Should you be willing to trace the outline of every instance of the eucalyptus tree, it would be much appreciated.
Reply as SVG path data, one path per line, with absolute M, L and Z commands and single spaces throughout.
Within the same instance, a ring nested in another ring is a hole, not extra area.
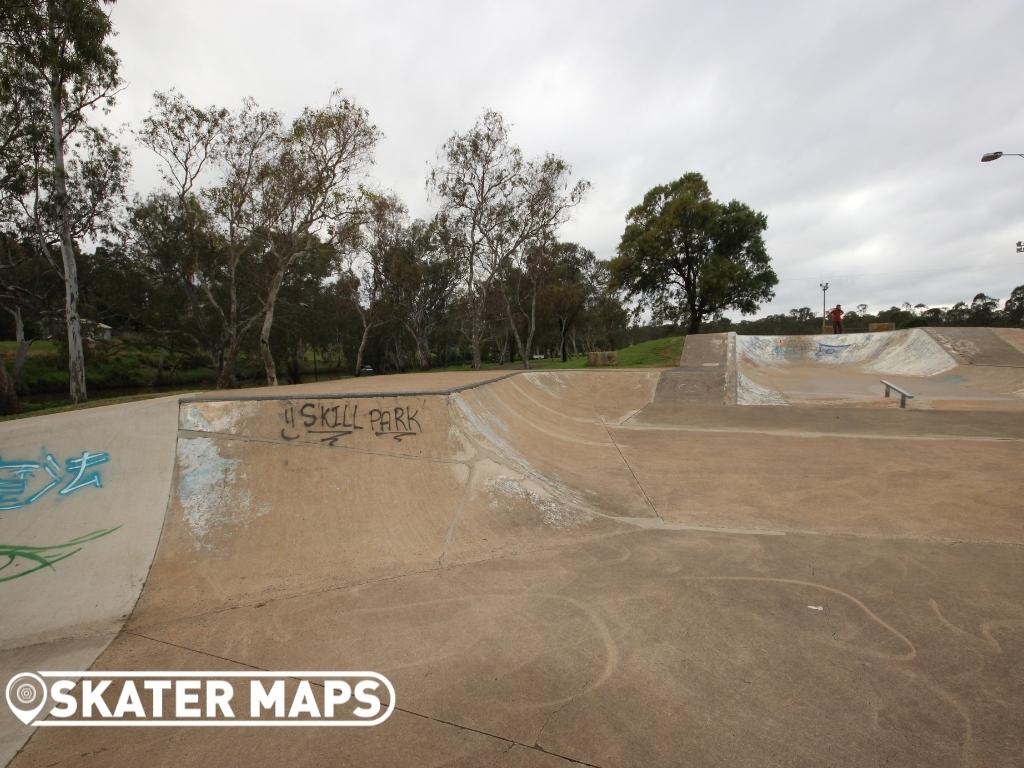
M 467 132 L 454 134 L 445 142 L 428 176 L 427 187 L 441 200 L 438 220 L 442 244 L 459 263 L 462 278 L 465 308 L 464 331 L 469 343 L 474 368 L 481 367 L 481 351 L 488 332 L 485 315 L 489 298 L 502 271 L 516 268 L 515 260 L 523 261 L 528 246 L 550 235 L 567 219 L 569 210 L 581 201 L 590 184 L 584 180 L 571 184 L 571 169 L 566 162 L 550 154 L 538 159 L 525 159 L 520 148 L 510 141 L 508 126 L 500 113 L 488 109 Z M 516 338 L 522 352 L 522 338 Z
M 431 366 L 431 338 L 446 321 L 454 302 L 459 279 L 457 265 L 439 245 L 435 224 L 417 220 L 410 223 L 403 223 L 400 235 L 381 263 L 384 309 L 412 339 L 418 368 L 425 370 Z
M 550 277 L 545 290 L 545 302 L 551 313 L 557 327 L 559 356 L 563 362 L 567 361 L 569 336 L 592 296 L 598 289 L 594 283 L 595 255 L 591 251 L 575 243 L 561 242 L 552 246 Z
M 177 266 L 191 315 L 201 323 L 208 312 L 217 326 L 218 348 L 214 359 L 218 370 L 217 387 L 237 386 L 237 361 L 243 338 L 263 316 L 263 305 L 252 292 L 257 260 L 252 228 L 258 217 L 258 188 L 282 143 L 282 118 L 277 112 L 262 109 L 251 99 L 245 99 L 235 113 L 218 106 L 199 107 L 174 90 L 154 93 L 154 106 L 138 133 L 139 140 L 160 158 L 163 177 L 176 199 L 182 221 L 197 224 L 204 219 L 219 235 L 218 248 L 201 248 L 211 243 L 195 225 L 181 229 L 180 257 Z
M 372 152 L 381 135 L 364 109 L 335 90 L 324 107 L 306 109 L 288 125 L 277 111 L 263 109 L 249 98 L 235 114 L 218 107 L 197 108 L 177 93 L 157 94 L 155 108 L 144 124 L 139 138 L 164 160 L 166 179 L 184 205 L 201 205 L 218 231 L 222 247 L 189 265 L 189 283 L 198 294 L 191 299 L 210 308 L 222 332 L 222 357 L 217 385 L 230 386 L 236 382 L 237 358 L 246 332 L 257 327 L 259 348 L 268 384 L 277 385 L 277 372 L 270 341 L 280 289 L 302 258 L 329 245 L 339 254 L 350 248 L 364 215 L 363 173 L 372 162 Z M 212 182 L 202 184 L 204 170 L 211 170 Z
M 290 270 L 299 258 L 326 242 L 342 253 L 354 241 L 365 210 L 362 176 L 373 161 L 373 151 L 381 135 L 364 108 L 335 91 L 325 107 L 305 109 L 282 134 L 280 142 L 258 179 L 249 224 L 250 230 L 261 239 L 266 249 L 259 344 L 269 385 L 277 385 L 277 375 L 270 344 L 276 301 L 282 285 Z
M 350 303 L 360 319 L 361 333 L 354 364 L 354 375 L 360 375 L 366 350 L 372 331 L 384 323 L 387 318 L 385 296 L 387 292 L 387 265 L 405 244 L 407 213 L 405 206 L 394 195 L 367 193 L 361 225 L 355 231 L 347 253 L 345 285 Z
M 4 89 L 4 112 L 17 112 L 19 128 L 15 132 L 21 151 L 4 158 L 17 157 L 22 166 L 3 171 L 4 182 L 14 182 L 14 193 L 8 188 L 5 210 L 15 209 L 36 239 L 40 257 L 50 260 L 63 281 L 65 293 L 64 305 L 71 399 L 76 403 L 87 399 L 85 366 L 80 317 L 76 240 L 86 234 L 95 235 L 123 196 L 129 167 L 127 155 L 114 141 L 110 132 L 88 125 L 88 115 L 95 108 L 109 108 L 121 87 L 118 56 L 108 42 L 114 31 L 104 3 L 99 0 L 2 0 L 0 7 L 0 67 L 13 85 Z M 60 262 L 51 257 L 50 245 L 59 246 Z

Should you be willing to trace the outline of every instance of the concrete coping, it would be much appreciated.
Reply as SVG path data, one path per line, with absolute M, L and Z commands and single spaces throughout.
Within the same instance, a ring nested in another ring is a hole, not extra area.
M 664 370 L 673 370 L 673 367 L 638 367 L 622 368 L 601 367 L 595 368 L 539 369 L 525 369 L 513 371 L 491 378 L 452 387 L 428 390 L 353 391 L 299 392 L 276 394 L 242 395 L 191 395 L 183 396 L 178 399 L 179 404 L 203 402 L 268 401 L 278 401 L 300 399 L 368 399 L 386 397 L 448 396 L 505 380 L 518 375 L 533 373 L 567 373 L 571 374 L 622 373 L 634 373 L 638 371 L 660 372 Z

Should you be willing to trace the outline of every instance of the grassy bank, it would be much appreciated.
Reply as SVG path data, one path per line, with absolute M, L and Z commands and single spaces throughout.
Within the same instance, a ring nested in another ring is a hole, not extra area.
M 678 366 L 685 336 L 676 336 L 640 343 L 617 350 L 618 362 L 617 367 L 671 367 Z M 569 358 L 565 363 L 558 358 L 531 360 L 531 370 L 547 370 L 576 369 L 588 367 L 586 354 Z M 502 364 L 486 362 L 482 365 L 482 370 L 519 370 L 523 368 L 520 361 Z M 468 371 L 473 369 L 469 363 L 432 369 L 438 371 Z
M 618 367 L 673 367 L 679 365 L 685 336 L 673 336 L 641 343 L 618 350 Z

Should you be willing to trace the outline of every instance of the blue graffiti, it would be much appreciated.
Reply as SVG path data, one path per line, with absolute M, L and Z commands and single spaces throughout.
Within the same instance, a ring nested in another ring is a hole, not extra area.
M 37 461 L 22 460 L 4 461 L 0 457 L 0 511 L 20 509 L 33 503 L 57 486 L 62 486 L 58 492 L 59 496 L 66 496 L 87 486 L 103 487 L 99 470 L 87 471 L 111 460 L 107 452 L 92 453 L 84 450 L 80 456 L 67 459 L 62 467 L 52 454 L 47 453 Z
M 848 344 L 825 344 L 819 342 L 817 351 L 815 357 L 836 356 L 840 355 L 842 351 L 852 346 Z

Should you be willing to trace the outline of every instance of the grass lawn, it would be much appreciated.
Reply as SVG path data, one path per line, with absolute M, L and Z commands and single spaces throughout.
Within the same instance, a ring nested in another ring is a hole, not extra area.
M 641 343 L 618 350 L 618 367 L 673 367 L 678 365 L 682 351 L 684 336 L 675 336 Z M 531 362 L 531 369 L 540 370 L 575 369 L 587 367 L 587 356 L 570 357 L 565 363 L 558 359 L 539 359 Z M 485 362 L 481 368 L 485 370 L 494 370 L 498 369 L 519 370 L 522 366 L 520 362 L 501 364 Z M 432 369 L 439 371 L 472 371 L 472 366 L 466 363 L 458 365 Z
M 36 340 L 29 346 L 28 357 L 35 357 L 55 355 L 57 352 L 57 346 L 55 342 L 48 340 Z M 13 361 L 17 348 L 17 341 L 0 341 L 0 352 L 7 358 Z
M 645 342 L 627 347 L 618 351 L 618 366 L 623 367 L 674 367 L 679 365 L 685 336 L 674 336 Z
M 559 358 L 532 360 L 531 365 L 531 370 L 572 369 L 576 369 L 586 367 L 587 357 L 580 356 L 578 357 L 570 357 L 564 364 Z M 522 364 L 519 360 L 508 363 L 483 362 L 480 370 L 522 370 Z M 454 371 L 469 371 L 473 370 L 471 363 L 461 363 L 463 364 L 432 368 L 431 371 L 443 372 Z

